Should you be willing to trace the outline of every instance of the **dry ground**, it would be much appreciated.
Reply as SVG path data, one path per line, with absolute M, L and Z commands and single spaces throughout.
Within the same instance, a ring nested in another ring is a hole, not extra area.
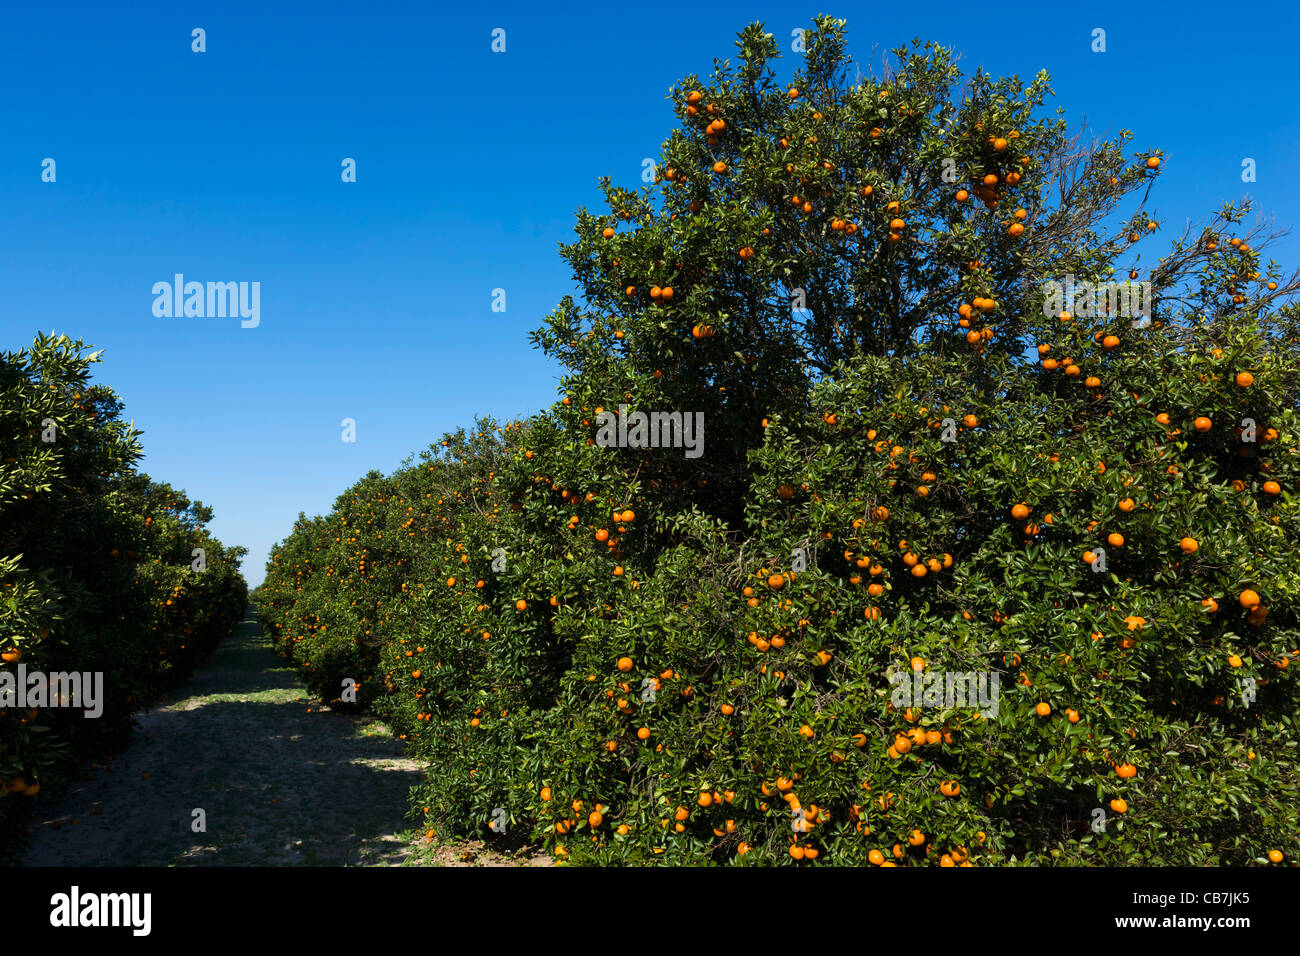
M 549 865 L 549 857 L 504 857 L 477 843 L 426 842 L 406 816 L 408 791 L 422 776 L 419 762 L 404 756 L 404 746 L 376 719 L 336 713 L 311 705 L 303 688 L 273 650 L 249 610 L 245 620 L 194 676 L 154 710 L 138 715 L 139 725 L 128 748 L 107 761 L 91 764 L 62 797 L 38 799 L 22 865 L 107 866 L 233 865 L 238 866 Z M 201 811 L 206 830 L 196 832 L 197 810 Z

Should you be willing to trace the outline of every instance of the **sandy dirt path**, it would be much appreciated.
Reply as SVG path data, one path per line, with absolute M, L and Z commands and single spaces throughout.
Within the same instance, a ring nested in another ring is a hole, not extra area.
M 419 763 L 403 755 L 404 746 L 375 719 L 311 709 L 306 692 L 272 649 L 250 610 L 234 635 L 223 642 L 196 675 L 173 692 L 171 700 L 142 715 L 128 747 L 109 761 L 90 765 L 87 777 L 72 784 L 64 796 L 37 804 L 23 865 L 103 866 L 108 865 L 401 865 L 413 854 L 413 823 L 405 817 L 409 788 L 421 779 Z M 194 832 L 195 809 L 205 811 L 207 832 Z

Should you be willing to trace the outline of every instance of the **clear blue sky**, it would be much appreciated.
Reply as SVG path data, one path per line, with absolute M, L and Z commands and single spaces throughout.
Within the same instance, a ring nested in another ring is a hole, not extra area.
M 1153 206 L 1171 230 L 1249 192 L 1280 227 L 1300 224 L 1294 166 L 1300 147 L 1293 42 L 1299 18 L 1292 4 L 1105 4 L 1083 13 L 1053 5 L 723 3 L 667 8 L 638 5 L 366 3 L 174 3 L 10 5 L 0 25 L 0 210 L 0 349 L 23 348 L 38 330 L 65 333 L 106 351 L 96 378 L 117 390 L 144 438 L 145 470 L 215 507 L 217 537 L 250 548 L 245 575 L 257 585 L 270 545 L 287 534 L 298 511 L 321 513 L 367 469 L 388 470 L 477 414 L 527 415 L 553 400 L 559 371 L 528 346 L 527 335 L 574 285 L 557 251 L 581 205 L 600 211 L 597 177 L 639 189 L 642 158 L 654 156 L 674 122 L 666 92 L 677 79 L 735 54 L 735 34 L 758 19 L 783 43 L 782 78 L 794 69 L 790 32 L 823 11 L 847 19 L 850 51 L 860 63 L 919 36 L 963 51 L 963 67 L 1028 77 L 1046 67 L 1068 118 L 1104 133 L 1131 128 L 1136 149 L 1160 146 L 1168 157 Z M 179 272 L 194 280 L 261 282 L 261 325 L 244 330 L 237 319 L 155 318 L 151 287 Z M 1293 266 L 1300 243 L 1290 238 L 1277 246 L 1278 258 Z M 341 183 L 342 158 L 357 159 L 358 182 Z M 1258 182 L 1241 182 L 1242 157 L 1257 159 Z M 1089 50 L 1094 27 L 1107 29 L 1107 53 Z M 206 29 L 207 53 L 191 53 L 192 28 Z M 506 29 L 507 53 L 491 53 L 491 30 Z M 357 420 L 357 443 L 339 440 L 344 417 Z M 57 161 L 57 183 L 40 181 L 45 156 Z M 507 291 L 507 313 L 491 311 L 492 289 Z

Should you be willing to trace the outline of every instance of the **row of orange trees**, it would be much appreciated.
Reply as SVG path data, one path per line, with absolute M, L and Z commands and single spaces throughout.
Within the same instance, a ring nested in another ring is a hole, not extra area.
M 0 353 L 0 853 L 10 849 L 34 799 L 65 783 L 79 758 L 115 746 L 129 729 L 132 712 L 156 699 L 231 630 L 246 606 L 247 589 L 238 567 L 245 549 L 224 546 L 207 532 L 212 509 L 134 469 L 142 451 L 135 431 L 120 419 L 121 402 L 108 387 L 90 383 L 91 366 L 100 356 L 64 336 L 38 335 L 30 349 Z M 33 676 L 102 674 L 102 695 L 88 716 L 82 700 L 33 699 Z
M 1081 149 L 1062 121 L 1040 116 L 1049 81 L 962 77 L 941 47 L 900 50 L 888 77 L 848 82 L 843 22 L 819 17 L 792 82 L 774 79 L 775 41 L 757 24 L 740 33 L 738 66 L 687 78 L 671 92 L 681 123 L 665 144 L 654 189 L 636 193 L 604 184 L 608 213 L 578 212 L 577 241 L 563 248 L 586 300 L 565 299 L 533 340 L 566 368 L 558 402 L 529 420 L 453 433 L 390 476 L 372 472 L 273 550 L 259 609 L 278 646 L 325 700 L 383 714 L 430 768 L 412 803 L 433 833 L 539 842 L 559 858 L 581 863 L 975 865 L 990 863 L 1233 864 L 1286 862 L 1297 853 L 1297 603 L 1300 581 L 1297 523 L 1297 281 L 1260 257 L 1266 242 L 1231 205 L 1148 256 L 1161 224 L 1147 203 L 1163 159 L 1159 151 L 1124 152 L 1128 134 Z M 704 425 L 671 448 L 637 440 L 637 413 L 676 412 Z M 613 412 L 632 438 L 610 442 Z M 958 674 L 986 692 L 958 697 Z

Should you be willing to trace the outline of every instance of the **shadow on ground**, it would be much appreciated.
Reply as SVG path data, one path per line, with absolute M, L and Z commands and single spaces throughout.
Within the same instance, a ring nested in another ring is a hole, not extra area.
M 129 747 L 106 763 L 92 764 L 88 774 L 53 802 L 39 798 L 23 866 L 189 865 L 396 865 L 408 856 L 410 844 L 398 834 L 411 826 L 405 817 L 409 788 L 421 780 L 419 763 L 403 756 L 404 746 L 373 718 L 312 710 L 305 691 L 274 651 L 249 610 L 243 622 L 190 681 L 175 690 L 172 700 L 142 715 Z M 207 831 L 193 830 L 201 819 Z

